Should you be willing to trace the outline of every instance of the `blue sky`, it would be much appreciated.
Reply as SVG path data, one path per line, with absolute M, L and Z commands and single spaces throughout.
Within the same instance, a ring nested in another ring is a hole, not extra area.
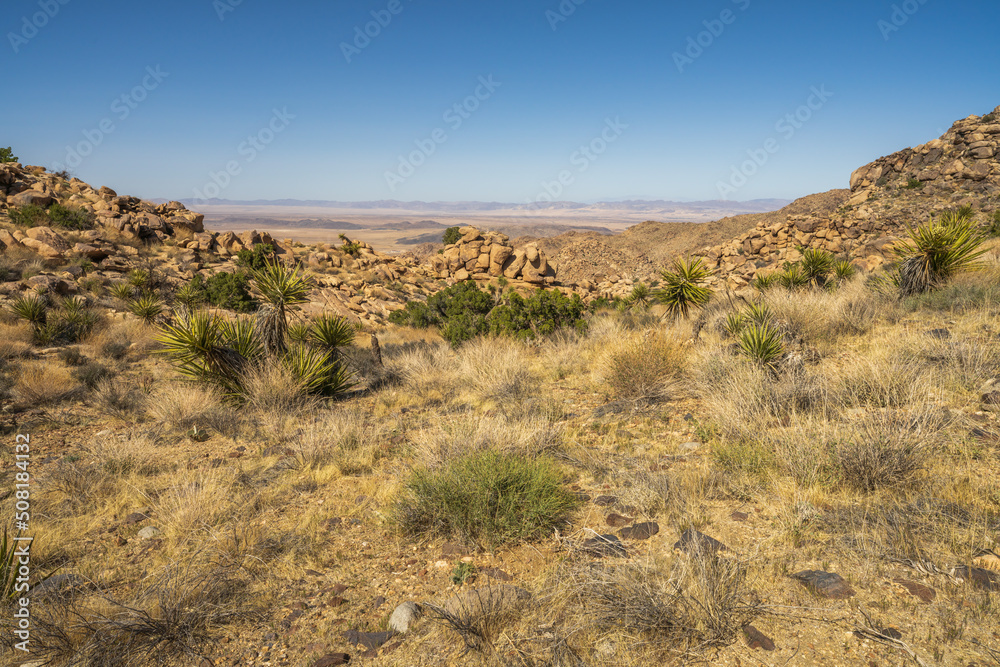
M 66 168 L 87 182 L 143 197 L 192 198 L 196 193 L 230 199 L 437 200 L 533 201 L 552 197 L 582 202 L 635 196 L 681 200 L 791 198 L 846 185 L 852 169 L 886 154 L 936 138 L 957 118 L 988 112 L 1000 103 L 1000 4 L 994 0 L 812 3 L 753 0 L 717 0 L 695 3 L 594 0 L 365 0 L 271 3 L 254 0 L 174 0 L 168 3 L 67 0 L 5 0 L 0 51 L 8 96 L 0 107 L 0 145 L 11 145 L 24 163 Z

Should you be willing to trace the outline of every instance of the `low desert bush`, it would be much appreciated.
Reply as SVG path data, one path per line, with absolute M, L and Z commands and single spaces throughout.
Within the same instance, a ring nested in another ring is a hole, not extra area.
M 71 371 L 71 376 L 89 390 L 95 389 L 101 381 L 105 380 L 114 376 L 115 372 L 103 364 L 88 361 Z
M 497 413 L 485 414 L 470 411 L 450 419 L 440 420 L 431 428 L 424 429 L 414 434 L 413 439 L 418 460 L 427 468 L 436 468 L 474 452 L 492 451 L 505 455 L 533 458 L 543 455 L 556 455 L 563 445 L 563 427 L 557 423 L 558 417 L 534 411 L 514 414 Z
M 155 474 L 165 467 L 164 457 L 158 449 L 157 441 L 144 430 L 133 429 L 122 433 L 106 433 L 97 437 L 89 449 L 104 472 L 111 475 L 125 476 L 132 474 L 146 476 Z
M 213 389 L 191 384 L 169 383 L 158 388 L 148 402 L 149 413 L 157 422 L 177 431 L 186 431 L 192 427 L 210 425 L 228 421 L 227 417 L 231 417 L 232 410 L 224 404 L 221 396 Z
M 531 459 L 485 451 L 470 454 L 436 469 L 418 469 L 413 474 L 396 504 L 396 515 L 402 528 L 409 533 L 419 534 L 434 533 L 490 548 L 540 539 L 565 524 L 579 501 L 562 483 L 562 476 L 551 460 L 544 458 Z
M 347 476 L 371 473 L 379 461 L 392 453 L 394 438 L 398 436 L 397 446 L 402 439 L 400 426 L 384 419 L 373 419 L 370 414 L 357 409 L 346 408 L 327 414 L 306 426 L 302 435 L 297 440 L 296 446 L 299 463 L 307 469 L 316 470 L 328 467 L 334 468 L 339 475 Z
M 867 414 L 849 427 L 845 436 L 833 446 L 834 463 L 842 483 L 857 490 L 865 492 L 911 485 L 918 480 L 933 451 L 934 439 L 942 427 L 942 418 L 927 409 L 921 412 L 894 410 L 887 410 Z
M 103 413 L 125 421 L 132 420 L 143 414 L 148 397 L 139 385 L 133 380 L 119 376 L 117 377 L 107 377 L 97 381 L 91 392 L 91 398 L 98 409 Z
M 678 655 L 697 650 L 730 645 L 740 638 L 742 630 L 763 612 L 763 606 L 752 587 L 747 565 L 736 558 L 716 553 L 701 553 L 694 557 L 680 557 L 669 563 L 633 564 L 618 566 L 591 565 L 579 569 L 571 576 L 585 606 L 584 614 L 605 629 L 623 631 L 648 648 Z
M 279 363 L 267 363 L 259 367 L 253 369 L 242 378 L 242 396 L 250 409 L 272 417 L 297 414 L 318 406 L 317 398 L 307 393 L 301 381 L 292 370 Z
M 613 397 L 620 400 L 653 401 L 666 399 L 678 390 L 681 375 L 686 365 L 686 351 L 680 341 L 668 335 L 654 332 L 641 337 L 632 337 L 621 342 L 607 354 L 601 373 Z

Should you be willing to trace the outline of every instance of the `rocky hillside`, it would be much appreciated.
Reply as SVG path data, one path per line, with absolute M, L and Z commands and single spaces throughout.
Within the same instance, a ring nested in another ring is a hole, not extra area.
M 505 235 L 463 227 L 461 239 L 424 263 L 411 256 L 385 256 L 361 240 L 305 245 L 287 239 L 279 241 L 266 232 L 212 232 L 204 229 L 204 216 L 177 202 L 159 204 L 128 196 L 120 196 L 109 187 L 94 188 L 81 180 L 45 171 L 43 167 L 10 163 L 0 164 L 0 186 L 7 197 L 0 198 L 0 252 L 10 261 L 37 263 L 29 277 L 0 284 L 0 292 L 11 294 L 27 289 L 42 289 L 58 294 L 72 294 L 87 289 L 95 280 L 106 286 L 119 282 L 132 270 L 153 268 L 169 286 L 178 287 L 200 273 L 203 277 L 233 269 L 239 251 L 265 244 L 274 246 L 278 259 L 303 263 L 312 275 L 315 286 L 305 314 L 331 311 L 354 322 L 382 325 L 389 313 L 413 299 L 421 299 L 450 283 L 471 279 L 487 281 L 503 276 L 521 291 L 557 284 L 556 268 L 533 243 L 516 249 Z M 81 214 L 87 222 L 68 229 L 50 221 L 46 213 L 54 204 Z M 31 211 L 43 218 L 18 225 L 9 213 Z
M 798 261 L 801 247 L 823 248 L 835 254 L 849 257 L 870 271 L 885 262 L 888 250 L 908 225 L 919 224 L 944 210 L 968 204 L 978 211 L 992 211 L 1000 206 L 1000 161 L 996 158 L 1000 141 L 1000 106 L 991 113 L 959 120 L 939 139 L 889 155 L 856 170 L 850 178 L 850 191 L 831 191 L 828 206 L 811 212 L 785 210 L 779 220 L 763 220 L 729 242 L 707 248 L 700 252 L 718 272 L 717 280 L 733 289 L 745 286 L 758 274 L 773 271 L 784 263 Z

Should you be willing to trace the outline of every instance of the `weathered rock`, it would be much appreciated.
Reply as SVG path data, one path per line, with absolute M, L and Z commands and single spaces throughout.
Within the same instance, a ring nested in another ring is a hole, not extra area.
M 852 587 L 838 574 L 815 570 L 807 570 L 790 575 L 795 579 L 799 581 L 817 596 L 829 599 L 844 599 L 853 597 L 856 593 Z
M 922 602 L 929 603 L 935 599 L 936 595 L 936 591 L 928 586 L 902 578 L 894 578 L 893 581 L 908 591 L 912 595 L 920 599 Z
M 961 566 L 954 570 L 954 575 L 969 582 L 976 587 L 988 591 L 1000 591 L 1000 573 L 996 573 L 982 568 L 976 567 Z
M 762 649 L 766 651 L 774 651 L 776 647 L 772 639 L 762 633 L 752 625 L 748 625 L 743 628 L 744 640 L 747 646 L 752 649 Z
M 140 539 L 145 540 L 152 539 L 160 535 L 161 531 L 157 527 L 153 526 L 147 526 L 138 531 L 137 536 Z
M 311 667 L 335 667 L 341 665 L 347 665 L 350 661 L 350 655 L 346 653 L 328 653 L 312 663 Z
M 39 206 L 43 208 L 49 207 L 56 200 L 51 195 L 35 190 L 29 189 L 14 195 L 8 198 L 10 205 L 21 207 L 26 206 Z
M 610 513 L 605 520 L 607 525 L 616 528 L 620 528 L 629 525 L 635 520 L 616 513 Z
M 655 535 L 659 532 L 659 525 L 655 522 L 644 522 L 623 529 L 618 533 L 622 538 L 626 539 L 643 540 L 648 539 Z
M 390 617 L 388 623 L 389 629 L 399 633 L 404 633 L 408 632 L 410 626 L 420 618 L 423 612 L 421 606 L 415 602 L 409 601 L 401 604 L 396 608 Z
M 681 534 L 680 538 L 672 547 L 689 555 L 696 555 L 706 553 L 712 553 L 727 550 L 726 546 L 718 540 L 702 533 L 692 528 L 688 528 Z
M 627 557 L 627 549 L 617 536 L 608 534 L 595 536 L 584 541 L 581 546 L 581 551 L 597 557 Z
M 363 632 L 356 630 L 349 630 L 342 633 L 342 636 L 352 645 L 356 647 L 361 646 L 369 650 L 375 651 L 394 637 L 397 633 L 393 630 L 381 632 Z

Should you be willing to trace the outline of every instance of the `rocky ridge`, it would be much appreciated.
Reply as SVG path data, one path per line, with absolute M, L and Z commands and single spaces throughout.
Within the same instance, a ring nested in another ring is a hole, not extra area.
M 996 159 L 1000 146 L 1000 106 L 991 113 L 959 120 L 939 139 L 883 157 L 856 170 L 850 178 L 850 191 L 834 191 L 830 207 L 808 214 L 789 214 L 777 222 L 762 222 L 727 243 L 706 248 L 698 252 L 716 271 L 716 287 L 743 288 L 759 273 L 768 273 L 801 258 L 800 248 L 821 248 L 837 255 L 848 257 L 868 271 L 886 263 L 889 251 L 908 225 L 920 224 L 945 210 L 969 203 L 979 210 L 990 210 L 1000 206 L 1000 162 Z

